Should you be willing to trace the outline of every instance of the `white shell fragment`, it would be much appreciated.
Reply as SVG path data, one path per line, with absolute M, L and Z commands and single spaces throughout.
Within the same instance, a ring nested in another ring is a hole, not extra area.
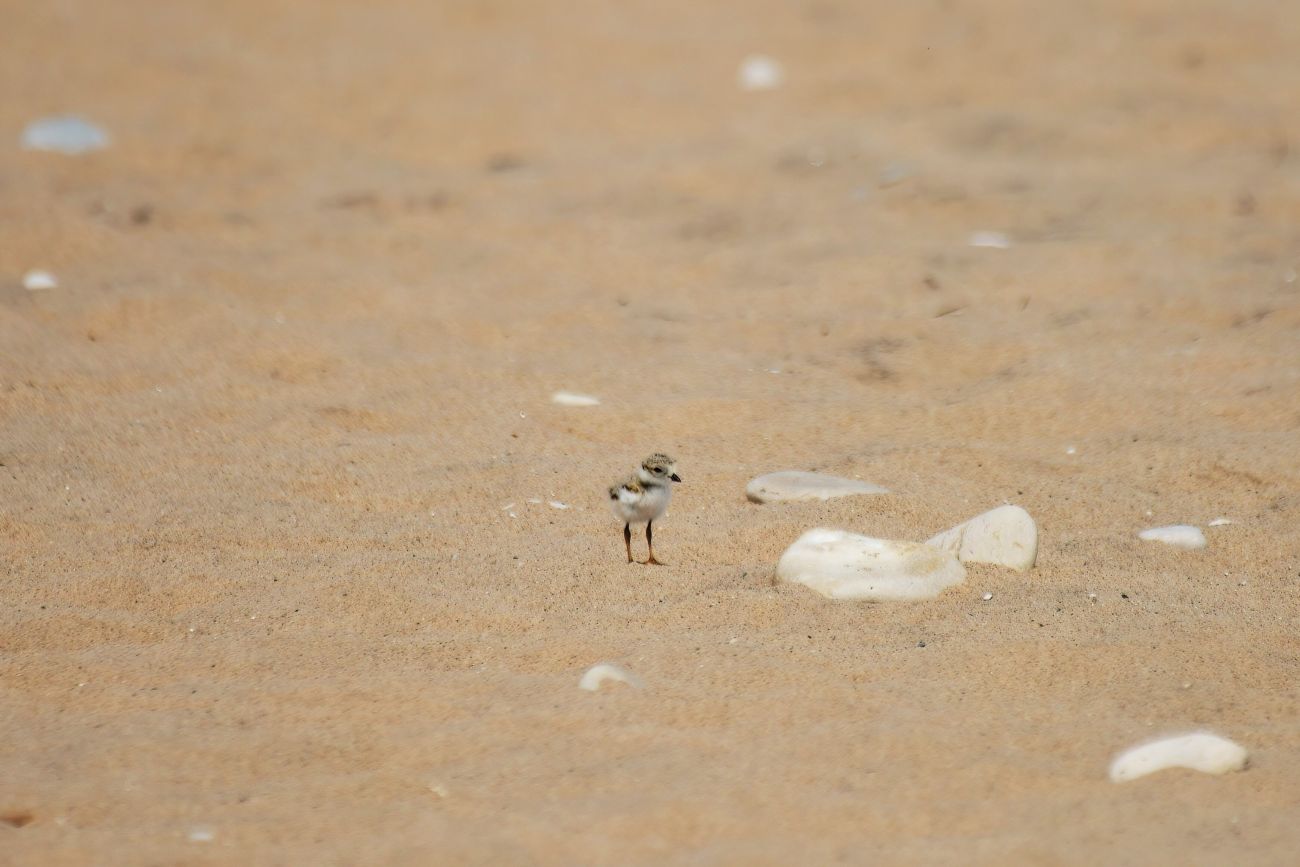
M 806 532 L 785 551 L 777 564 L 777 576 L 784 581 L 802 584 L 829 598 L 872 601 L 917 600 L 934 598 L 947 588 L 961 583 L 965 577 L 965 569 L 951 553 L 917 543 L 879 539 L 837 530 L 820 528 Z
M 58 288 L 58 282 L 56 277 L 48 271 L 42 270 L 30 270 L 23 275 L 22 282 L 24 289 L 31 291 L 40 291 Z
M 564 391 L 558 391 L 553 394 L 551 398 L 552 403 L 563 406 L 578 407 L 585 407 L 596 406 L 600 404 L 600 400 L 596 397 L 582 394 Z
M 1235 523 L 1235 522 L 1228 518 L 1224 517 L 1220 517 L 1214 519 L 1209 522 L 1208 526 L 1213 527 L 1229 525 Z
M 1138 534 L 1141 539 L 1148 541 L 1158 541 L 1172 546 L 1190 550 L 1205 548 L 1207 543 L 1204 534 L 1198 527 L 1187 525 L 1174 525 L 1144 530 Z
M 757 91 L 774 89 L 780 86 L 784 80 L 784 71 L 780 64 L 772 58 L 761 55 L 751 55 L 743 60 L 737 72 L 737 82 L 740 88 L 747 91 Z
M 55 116 L 38 119 L 29 124 L 23 131 L 21 142 L 24 149 L 55 152 L 67 155 L 77 155 L 106 148 L 111 142 L 109 135 L 101 128 L 77 116 Z
M 1009 237 L 1004 233 L 993 231 L 975 231 L 969 236 L 968 245 L 972 247 L 1003 249 L 1011 248 L 1012 243 Z
M 588 669 L 583 675 L 579 683 L 580 688 L 587 691 L 598 691 L 603 683 L 610 681 L 625 683 L 635 688 L 640 688 L 644 685 L 642 680 L 637 676 L 616 665 L 605 663 L 599 663 Z
M 825 500 L 842 496 L 890 493 L 887 488 L 867 482 L 819 473 L 796 471 L 782 471 L 759 476 L 750 481 L 746 488 L 746 494 L 749 500 L 756 502 Z
M 1108 772 L 1112 782 L 1127 782 L 1167 768 L 1185 768 L 1211 774 L 1219 774 L 1244 769 L 1249 756 L 1244 748 L 1232 741 L 1212 733 L 1205 731 L 1163 738 L 1131 748 L 1114 759 Z
M 1023 571 L 1032 567 L 1036 560 L 1038 545 L 1037 525 L 1025 509 L 1014 505 L 1004 505 L 982 514 L 966 522 L 934 536 L 926 544 L 953 553 L 962 563 L 989 563 Z

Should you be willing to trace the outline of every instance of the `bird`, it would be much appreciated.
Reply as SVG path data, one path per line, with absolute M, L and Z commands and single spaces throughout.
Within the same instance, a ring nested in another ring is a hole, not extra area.
M 624 522 L 624 538 L 628 564 L 634 562 L 631 550 L 631 524 L 644 522 L 646 526 L 646 537 L 649 553 L 646 565 L 665 565 L 655 558 L 652 540 L 652 523 L 665 513 L 670 501 L 673 483 L 678 483 L 682 481 L 676 471 L 676 461 L 663 453 L 655 453 L 646 458 L 636 472 L 625 480 L 610 487 L 608 491 L 613 513 Z

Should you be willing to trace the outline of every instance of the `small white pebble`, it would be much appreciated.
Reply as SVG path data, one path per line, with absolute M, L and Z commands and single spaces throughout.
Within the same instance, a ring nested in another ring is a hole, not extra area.
M 1189 682 L 1183 682 L 1182 685 L 1182 689 L 1186 690 L 1191 688 L 1192 684 Z
M 36 269 L 26 272 L 22 279 L 22 286 L 29 291 L 38 291 L 54 289 L 58 287 L 58 282 L 56 277 L 48 271 Z
M 1188 525 L 1174 525 L 1162 527 L 1152 528 L 1142 531 L 1138 534 L 1140 539 L 1147 541 L 1155 541 L 1176 547 L 1191 550 L 1205 548 L 1207 543 L 1204 534 L 1199 528 Z
M 1095 592 L 1088 592 L 1088 599 L 1092 602 L 1096 602 L 1098 597 Z
M 444 785 L 435 782 L 429 784 L 428 788 L 430 792 L 440 798 L 446 798 L 448 795 L 448 790 Z
M 1209 522 L 1208 526 L 1214 527 L 1219 526 L 1229 525 L 1235 522 L 1225 517 L 1219 517 Z
M 1247 586 L 1247 579 L 1243 579 L 1238 582 L 1238 586 L 1242 587 Z
M 977 231 L 970 234 L 967 244 L 972 247 L 1006 249 L 1011 246 L 1011 240 L 1006 234 L 994 231 Z
M 912 168 L 904 163 L 895 162 L 887 165 L 880 171 L 877 182 L 880 187 L 888 187 L 900 183 L 912 176 L 914 172 Z
M 517 514 L 513 512 L 509 512 L 508 515 L 510 518 L 515 519 L 517 518 Z
M 196 826 L 189 831 L 188 838 L 189 842 L 212 842 L 215 838 L 215 834 L 214 830 L 206 826 Z
M 571 508 L 566 504 L 560 501 L 552 500 L 547 504 L 553 508 L 563 510 Z
M 542 500 L 535 498 L 529 498 L 526 502 L 529 504 L 541 504 Z
M 526 414 L 522 411 L 519 412 L 519 416 L 522 420 L 523 419 L 527 417 Z
M 742 90 L 749 91 L 758 91 L 774 89 L 780 86 L 784 80 L 784 70 L 778 62 L 768 56 L 760 55 L 750 55 L 743 60 L 737 72 L 737 83 Z
M 517 504 L 513 501 L 501 507 L 501 511 L 508 511 L 513 508 Z
M 608 681 L 625 683 L 635 688 L 641 688 L 644 684 L 639 677 L 616 665 L 605 663 L 599 663 L 588 669 L 583 675 L 579 683 L 579 688 L 588 691 L 596 691 L 600 689 L 602 684 Z
M 1075 446 L 1071 445 L 1066 448 L 1066 455 L 1073 455 L 1077 454 L 1077 450 Z
M 733 645 L 737 644 L 739 640 L 739 638 L 737 637 L 733 637 L 729 639 L 728 644 Z
M 588 395 L 564 391 L 558 391 L 553 394 L 551 398 L 552 403 L 563 406 L 578 407 L 585 407 L 596 406 L 600 404 L 600 400 L 596 397 Z
M 993 594 L 991 592 L 987 592 L 982 595 L 982 601 L 989 601 L 993 598 Z

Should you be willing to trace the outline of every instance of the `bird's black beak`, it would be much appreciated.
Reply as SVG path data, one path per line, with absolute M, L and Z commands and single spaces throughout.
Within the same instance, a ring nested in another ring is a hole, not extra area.
M 670 479 L 674 482 L 680 483 L 682 481 L 680 477 L 675 473 L 670 476 Z

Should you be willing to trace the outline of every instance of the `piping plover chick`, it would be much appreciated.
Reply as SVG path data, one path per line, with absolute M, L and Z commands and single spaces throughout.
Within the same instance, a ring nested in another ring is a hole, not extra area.
M 609 488 L 609 496 L 614 514 L 624 521 L 624 539 L 629 563 L 633 562 L 631 550 L 631 524 L 644 522 L 646 526 L 646 538 L 649 551 L 648 564 L 663 565 L 654 557 L 652 539 L 652 523 L 665 513 L 671 497 L 671 484 L 682 481 L 676 472 L 675 461 L 664 454 L 656 453 L 646 458 L 636 473 L 624 481 Z

